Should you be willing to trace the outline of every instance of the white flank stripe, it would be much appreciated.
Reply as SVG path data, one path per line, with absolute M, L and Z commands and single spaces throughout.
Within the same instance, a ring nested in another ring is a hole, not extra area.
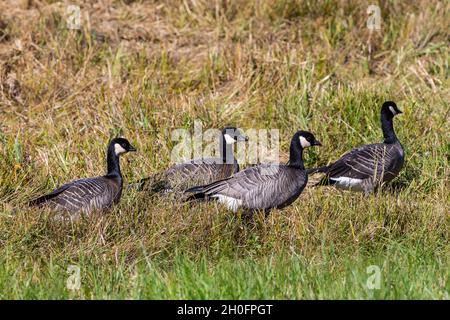
M 362 191 L 363 190 L 362 185 L 362 180 L 360 179 L 351 178 L 347 177 L 340 177 L 338 178 L 330 178 L 331 181 L 335 182 L 337 187 L 344 189 L 349 189 L 358 191 Z
M 217 199 L 218 201 L 219 202 L 226 205 L 231 211 L 236 212 L 238 209 L 242 204 L 242 200 L 233 198 L 228 196 L 217 194 L 218 195 L 213 195 L 212 197 Z

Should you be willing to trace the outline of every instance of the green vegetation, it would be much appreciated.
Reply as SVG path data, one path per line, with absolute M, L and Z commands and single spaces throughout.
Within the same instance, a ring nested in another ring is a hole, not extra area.
M 366 26 L 368 4 L 360 1 L 167 1 L 111 1 L 110 6 L 81 2 L 81 30 L 66 29 L 66 5 L 53 1 L 6 1 L 0 2 L 0 298 L 153 298 L 262 298 L 449 299 L 450 234 L 449 139 L 449 56 L 450 5 L 444 1 L 381 1 L 382 30 L 370 32 Z M 27 201 L 72 179 L 103 174 L 107 141 L 117 135 L 124 135 L 140 151 L 122 158 L 122 171 L 128 183 L 171 165 L 171 130 L 178 128 L 192 129 L 195 120 L 201 120 L 205 129 L 234 125 L 244 128 L 279 128 L 281 136 L 281 162 L 287 159 L 290 138 L 297 129 L 309 129 L 324 145 L 305 154 L 307 168 L 324 164 L 360 144 L 382 141 L 378 114 L 383 100 L 395 100 L 404 113 L 394 120 L 396 131 L 406 150 L 406 165 L 398 178 L 370 197 L 328 188 L 307 188 L 294 204 L 265 218 L 261 213 L 249 221 L 213 203 L 195 205 L 179 203 L 167 198 L 125 190 L 121 203 L 110 212 L 72 224 L 53 224 L 48 213 L 27 208 Z M 67 290 L 70 264 L 80 267 L 81 289 L 75 291 Z M 380 289 L 368 290 L 367 282 L 374 273 L 366 268 L 375 265 L 381 269 Z

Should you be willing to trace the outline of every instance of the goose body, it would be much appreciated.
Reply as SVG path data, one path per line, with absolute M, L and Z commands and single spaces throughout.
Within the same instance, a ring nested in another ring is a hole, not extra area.
M 221 136 L 220 145 L 221 157 L 213 158 L 206 158 L 190 160 L 184 163 L 174 165 L 166 170 L 148 178 L 141 180 L 141 186 L 149 185 L 152 192 L 162 192 L 182 191 L 193 186 L 206 184 L 229 177 L 239 171 L 239 165 L 233 154 L 233 144 L 239 141 L 246 141 L 247 139 L 239 130 L 233 127 L 228 127 L 223 129 Z
M 222 163 L 222 159 L 218 158 L 206 158 L 198 160 L 193 160 L 180 164 L 174 165 L 157 176 L 157 181 L 153 186 L 153 191 L 181 191 L 193 186 L 196 185 L 206 184 L 229 177 L 239 171 L 239 166 L 236 160 L 233 164 Z
M 398 175 L 404 163 L 404 152 L 402 146 L 394 132 L 393 125 L 393 117 L 401 112 L 394 102 L 389 101 L 384 103 L 381 112 L 381 120 L 384 137 L 383 143 L 365 145 L 352 150 L 330 165 L 309 170 L 308 173 L 311 174 L 318 172 L 326 174 L 319 183 L 319 185 L 334 185 L 338 188 L 364 192 L 366 194 L 372 192 L 377 186 L 390 181 Z
M 309 146 L 321 144 L 309 132 L 299 131 L 294 136 L 291 141 L 290 160 L 288 165 L 275 165 L 265 164 L 251 167 L 235 174 L 229 178 L 212 183 L 208 185 L 190 188 L 186 192 L 194 194 L 188 199 L 198 199 L 215 200 L 226 205 L 228 209 L 235 212 L 240 208 L 242 208 L 247 211 L 255 211 L 257 210 L 268 211 L 275 208 L 283 208 L 293 203 L 300 195 L 307 183 L 307 175 L 303 165 L 302 155 L 303 149 Z
M 108 173 L 104 176 L 75 180 L 63 185 L 47 195 L 42 196 L 30 202 L 30 206 L 44 206 L 49 208 L 53 211 L 62 212 L 66 212 L 70 214 L 79 213 L 89 213 L 94 210 L 103 210 L 108 209 L 119 201 L 121 197 L 123 184 L 123 180 L 120 169 L 119 160 L 119 156 L 124 153 L 137 150 L 131 146 L 127 140 L 122 138 L 116 138 L 111 141 L 108 147 L 107 159 L 108 169 Z
M 63 185 L 52 192 L 37 199 L 31 202 L 34 205 L 45 205 L 55 211 L 66 211 L 72 213 L 80 211 L 89 212 L 96 209 L 105 209 L 109 208 L 120 200 L 122 189 L 122 179 L 115 177 L 100 176 L 100 177 L 89 178 L 76 180 Z

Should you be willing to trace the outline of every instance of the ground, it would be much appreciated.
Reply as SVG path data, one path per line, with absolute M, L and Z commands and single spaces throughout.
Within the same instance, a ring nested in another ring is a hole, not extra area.
M 449 223 L 449 54 L 450 4 L 445 1 L 376 1 L 380 9 L 380 29 L 367 25 L 369 1 L 202 1 L 71 1 L 80 7 L 79 30 L 74 9 L 63 2 L 41 0 L 13 1 L 0 1 L 0 298 L 109 298 L 193 298 L 374 299 L 411 298 L 449 299 L 450 232 Z M 168 197 L 156 197 L 125 188 L 121 203 L 112 210 L 72 224 L 53 223 L 48 212 L 28 208 L 27 201 L 70 180 L 104 174 L 107 141 L 118 135 L 128 138 L 140 152 L 123 156 L 121 166 L 126 182 L 132 182 L 171 165 L 172 130 L 182 128 L 193 131 L 194 121 L 201 121 L 204 129 L 234 125 L 246 129 L 278 129 L 280 133 L 281 162 L 287 159 L 290 138 L 297 129 L 309 129 L 324 145 L 304 153 L 306 168 L 325 164 L 358 145 L 382 141 L 378 112 L 384 100 L 394 100 L 404 113 L 395 119 L 395 129 L 406 151 L 406 166 L 392 183 L 368 197 L 355 193 L 308 186 L 295 204 L 267 216 L 258 213 L 250 220 L 214 204 L 185 204 Z

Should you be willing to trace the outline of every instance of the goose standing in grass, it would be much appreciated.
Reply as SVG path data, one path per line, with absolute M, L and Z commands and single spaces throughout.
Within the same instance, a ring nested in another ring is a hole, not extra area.
M 291 139 L 289 164 L 285 165 L 264 164 L 248 168 L 233 175 L 232 177 L 206 185 L 191 188 L 185 191 L 192 194 L 187 200 L 202 199 L 215 200 L 226 205 L 231 210 L 235 212 L 240 208 L 250 212 L 259 210 L 267 212 L 274 208 L 282 208 L 287 206 L 294 202 L 299 196 L 306 185 L 308 177 L 303 164 L 303 149 L 312 146 L 321 146 L 320 142 L 315 139 L 314 135 L 306 131 L 297 131 Z
M 125 138 L 115 138 L 109 144 L 107 151 L 107 174 L 103 176 L 72 181 L 60 187 L 48 194 L 40 197 L 30 202 L 30 206 L 41 206 L 48 207 L 53 211 L 68 213 L 73 217 L 80 213 L 89 213 L 94 210 L 102 210 L 110 208 L 112 205 L 118 203 L 121 197 L 123 184 L 123 180 L 120 168 L 119 158 L 122 154 L 136 150 Z
M 176 191 L 181 192 L 190 187 L 201 184 L 206 184 L 229 177 L 233 174 L 239 171 L 239 165 L 233 154 L 233 145 L 237 142 L 248 140 L 246 136 L 238 129 L 234 127 L 227 127 L 222 130 L 219 142 L 220 144 L 220 158 L 208 158 L 196 159 L 183 163 L 174 165 L 166 170 L 144 179 L 139 182 L 141 189 L 144 188 L 151 190 L 153 192 L 169 192 Z
M 394 102 L 388 101 L 383 103 L 381 110 L 381 123 L 384 139 L 383 143 L 365 145 L 355 149 L 344 155 L 338 160 L 330 165 L 308 170 L 308 174 L 318 173 L 325 173 L 325 175 L 317 185 L 334 185 L 339 188 L 357 191 L 362 191 L 366 196 L 383 183 L 388 182 L 398 175 L 404 163 L 404 151 L 395 133 L 393 126 L 393 117 L 402 113 Z

